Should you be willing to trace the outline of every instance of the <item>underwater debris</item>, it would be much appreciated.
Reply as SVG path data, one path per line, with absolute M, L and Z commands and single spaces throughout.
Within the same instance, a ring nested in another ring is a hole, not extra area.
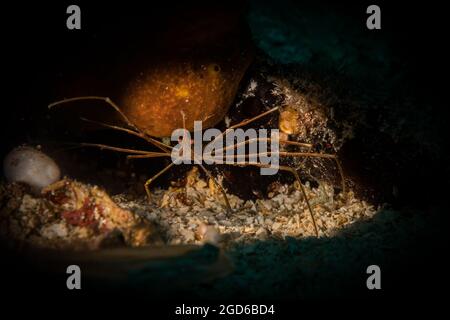
M 220 233 L 218 231 L 215 227 L 208 225 L 204 223 L 200 223 L 200 224 L 196 231 L 196 235 L 198 239 L 204 241 L 205 243 L 209 243 L 214 245 L 218 245 L 220 243 L 221 239 Z
M 43 189 L 40 197 L 28 193 L 21 185 L 14 183 L 2 186 L 0 192 L 1 202 L 5 204 L 0 213 L 0 235 L 11 242 L 23 242 L 32 247 L 72 250 L 90 250 L 113 246 L 137 246 L 160 243 L 158 234 L 155 227 L 148 221 L 132 213 L 117 206 L 106 193 L 98 187 L 87 185 L 68 179 L 63 179 Z
M 300 238 L 316 236 L 303 195 L 295 184 L 284 184 L 277 182 L 270 184 L 267 199 L 245 200 L 226 192 L 233 211 L 232 215 L 225 214 L 223 210 L 225 203 L 222 193 L 211 187 L 211 184 L 201 178 L 196 168 L 187 174 L 185 185 L 174 185 L 165 190 L 157 188 L 152 193 L 151 203 L 143 196 L 131 198 L 128 194 L 120 194 L 110 197 L 98 187 L 67 179 L 58 182 L 44 189 L 41 197 L 26 193 L 25 189 L 19 184 L 13 183 L 0 186 L 0 200 L 4 205 L 0 212 L 0 233 L 5 239 L 25 242 L 33 246 L 63 249 L 93 249 L 114 246 L 140 246 L 150 244 L 162 244 L 171 245 L 192 244 L 201 245 L 207 243 L 226 248 L 239 244 L 271 239 Z M 331 236 L 341 229 L 355 222 L 372 218 L 377 211 L 375 207 L 355 197 L 351 190 L 345 196 L 340 194 L 336 195 L 332 186 L 325 182 L 321 182 L 319 188 L 312 188 L 309 183 L 305 183 L 305 190 L 316 215 L 317 226 L 321 237 Z
M 282 184 L 278 182 L 269 185 L 268 199 L 244 200 L 235 195 L 226 193 L 234 214 L 226 215 L 223 210 L 225 203 L 222 194 L 214 189 L 204 180 L 200 176 L 196 168 L 187 173 L 186 184 L 173 186 L 167 190 L 155 189 L 152 193 L 152 200 L 150 204 L 145 198 L 129 200 L 126 194 L 114 196 L 113 198 L 119 206 L 147 217 L 151 221 L 160 227 L 161 234 L 167 244 L 201 244 L 208 242 L 227 248 L 241 243 L 251 243 L 259 240 L 278 239 L 283 239 L 287 237 L 302 238 L 315 236 L 315 231 L 309 216 L 307 206 L 303 199 L 301 191 L 293 184 Z M 347 192 L 346 197 L 340 194 L 335 195 L 333 187 L 325 182 L 321 183 L 321 188 L 312 188 L 309 183 L 305 183 L 305 190 L 315 211 L 320 236 L 325 237 L 331 236 L 339 230 L 357 221 L 372 218 L 377 211 L 375 207 L 355 197 L 352 191 Z

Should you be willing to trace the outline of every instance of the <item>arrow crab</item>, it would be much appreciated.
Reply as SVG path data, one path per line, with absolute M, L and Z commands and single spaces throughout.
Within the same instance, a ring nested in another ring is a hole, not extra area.
M 313 152 L 311 144 L 293 141 L 277 136 L 252 138 L 237 142 L 228 140 L 224 146 L 215 148 L 212 159 L 200 155 L 190 139 L 189 130 L 186 129 L 185 114 L 180 110 L 183 121 L 183 129 L 184 135 L 176 147 L 158 140 L 161 137 L 152 136 L 133 122 L 127 114 L 114 102 L 109 97 L 91 96 L 64 99 L 50 104 L 49 108 L 68 103 L 86 100 L 95 100 L 102 101 L 115 110 L 125 123 L 126 127 L 83 119 L 89 122 L 93 122 L 103 127 L 123 132 L 137 137 L 146 141 L 159 151 L 148 151 L 124 148 L 94 143 L 82 143 L 80 146 L 95 147 L 127 154 L 128 159 L 138 159 L 172 157 L 172 162 L 146 181 L 144 186 L 148 198 L 151 198 L 150 185 L 159 177 L 183 160 L 189 160 L 201 169 L 222 193 L 228 214 L 233 213 L 225 190 L 209 170 L 205 167 L 205 163 L 211 164 L 211 162 L 237 166 L 252 166 L 264 169 L 270 168 L 269 163 L 258 160 L 263 156 L 268 156 L 280 158 L 299 157 L 320 158 L 333 160 L 337 167 L 341 181 L 342 194 L 346 194 L 345 180 L 342 168 L 336 154 Z M 247 126 L 262 118 L 266 117 L 276 112 L 281 112 L 280 121 L 286 118 L 291 120 L 281 107 L 275 107 L 251 118 L 245 119 L 235 124 L 229 125 L 227 129 L 218 133 L 205 145 L 205 149 L 210 148 L 216 142 L 234 130 Z M 253 143 L 270 143 L 272 147 L 276 145 L 291 146 L 296 151 L 286 151 L 277 147 L 265 152 L 249 153 L 233 155 L 233 161 L 218 161 L 218 156 L 223 157 L 224 151 L 233 150 L 247 146 Z M 288 172 L 293 175 L 305 200 L 315 232 L 317 237 L 319 234 L 314 216 L 314 212 L 299 176 L 298 169 L 287 165 L 277 165 L 277 170 Z M 280 128 L 289 124 L 280 123 Z M 167 122 L 163 125 L 167 127 Z

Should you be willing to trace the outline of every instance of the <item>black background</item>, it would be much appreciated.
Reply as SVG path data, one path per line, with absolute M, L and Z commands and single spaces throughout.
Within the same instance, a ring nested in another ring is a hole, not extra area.
M 153 37 L 158 37 L 158 28 L 162 28 L 164 19 L 173 13 L 173 8 L 193 5 L 185 3 L 181 5 L 170 1 L 162 3 L 158 2 L 129 1 L 120 3 L 77 1 L 82 9 L 82 31 L 70 31 L 66 29 L 66 9 L 72 2 L 62 1 L 47 3 L 39 2 L 1 4 L 2 81 L 1 120 L 1 155 L 13 146 L 26 140 L 30 133 L 39 128 L 39 120 L 46 111 L 46 105 L 59 94 L 55 89 L 61 78 L 68 79 L 82 70 L 89 74 L 102 74 L 96 92 L 120 86 L 120 79 L 110 79 L 115 70 L 110 65 L 119 64 L 122 57 L 127 57 L 140 47 L 151 48 Z M 417 3 L 410 1 L 376 1 L 382 9 L 382 30 L 377 31 L 377 36 L 395 39 L 397 53 L 416 63 L 412 75 L 416 77 L 416 84 L 422 95 L 435 101 L 433 111 L 441 117 L 448 117 L 448 68 L 446 14 L 445 5 L 438 1 Z M 65 277 L 48 277 L 30 270 L 15 258 L 6 256 L 1 259 L 0 289 L 4 295 L 25 305 L 33 301 L 49 308 L 56 301 L 62 301 L 66 305 L 86 303 L 91 304 L 107 304 L 110 297 L 100 296 L 85 291 L 69 292 L 65 287 Z M 387 299 L 400 301 L 407 297 L 410 309 L 414 307 L 412 302 L 425 303 L 427 298 L 436 299 L 440 296 L 439 289 L 445 289 L 445 262 L 435 254 L 443 255 L 443 249 L 439 245 L 429 249 L 429 254 L 419 258 L 424 262 L 419 265 L 410 265 L 406 262 L 383 280 L 393 290 L 364 296 L 371 299 L 376 307 L 380 306 L 379 301 Z M 365 29 L 365 8 L 373 2 L 362 1 L 358 3 L 329 3 L 330 9 L 345 12 L 354 19 L 355 25 Z M 139 33 L 141 23 L 150 23 L 154 33 L 143 35 Z M 283 307 L 292 311 L 301 307 L 294 303 Z M 174 297 L 174 301 L 182 302 L 189 297 Z M 147 301 L 144 305 L 139 304 L 134 308 L 144 308 L 152 303 Z M 163 314 L 168 310 L 165 305 L 160 305 Z M 195 6 L 200 10 L 204 6 L 197 2 Z M 124 295 L 123 299 L 136 298 Z M 413 285 L 410 279 L 416 279 Z

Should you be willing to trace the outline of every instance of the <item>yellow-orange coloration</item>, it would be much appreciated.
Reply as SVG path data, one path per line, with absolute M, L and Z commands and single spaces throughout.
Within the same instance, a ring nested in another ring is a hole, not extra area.
M 286 108 L 280 112 L 279 123 L 279 128 L 283 133 L 288 134 L 296 134 L 300 131 L 299 124 L 299 114 L 295 109 L 288 107 Z
M 223 119 L 235 96 L 241 79 L 250 61 L 249 56 L 241 55 L 238 62 L 233 64 L 226 60 L 221 64 L 213 62 L 207 63 L 169 61 L 162 65 L 154 66 L 147 72 L 141 74 L 131 84 L 124 97 L 122 104 L 125 113 L 136 126 L 147 134 L 156 137 L 163 137 L 170 136 L 175 129 L 183 128 L 183 113 L 185 117 L 186 129 L 192 131 L 194 127 L 194 121 L 202 121 L 203 128 L 214 126 Z

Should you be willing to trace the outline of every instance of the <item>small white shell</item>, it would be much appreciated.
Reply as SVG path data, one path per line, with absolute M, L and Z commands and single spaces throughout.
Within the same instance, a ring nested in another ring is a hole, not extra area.
M 197 232 L 201 239 L 204 243 L 209 243 L 214 245 L 218 245 L 221 240 L 221 236 L 217 229 L 212 226 L 209 226 L 203 223 L 201 223 L 197 229 Z
M 55 161 L 42 152 L 34 148 L 26 146 L 22 146 L 14 149 L 5 157 L 3 165 L 4 175 L 9 182 L 21 182 L 30 185 L 34 191 L 39 191 L 43 188 L 59 180 L 60 178 L 60 170 Z

